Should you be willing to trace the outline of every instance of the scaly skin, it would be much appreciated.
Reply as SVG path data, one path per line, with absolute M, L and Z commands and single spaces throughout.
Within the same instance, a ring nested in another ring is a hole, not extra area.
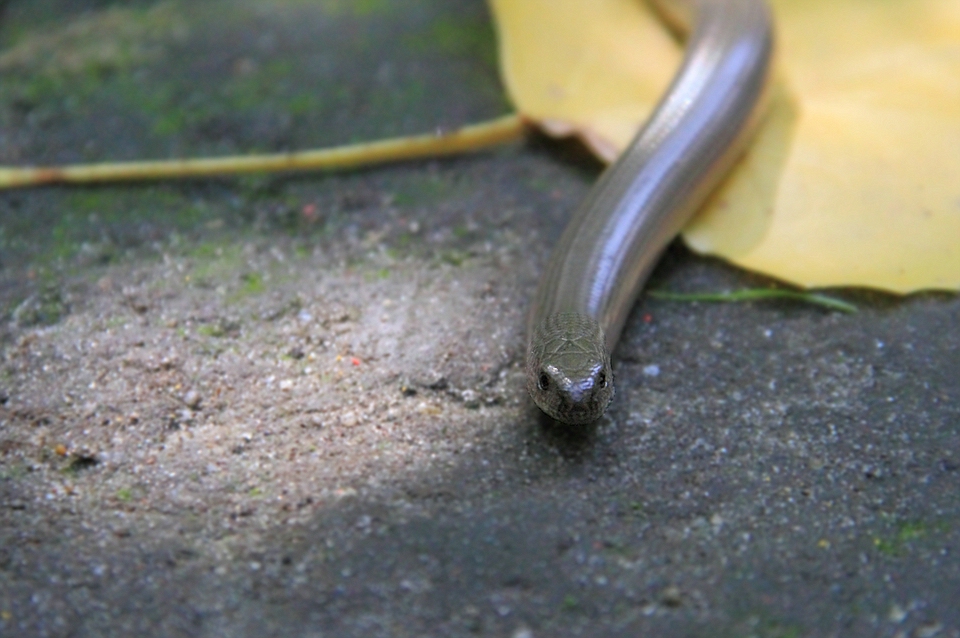
M 602 329 L 597 321 L 584 315 L 573 313 L 558 313 L 548 317 L 536 328 L 526 363 L 527 389 L 540 408 L 554 419 L 570 424 L 585 424 L 595 421 L 603 414 L 614 395 L 613 375 Z
M 764 0 L 654 0 L 654 5 L 671 26 L 680 30 L 691 27 L 684 63 L 652 115 L 617 162 L 605 172 L 570 221 L 552 255 L 530 313 L 526 384 L 535 402 L 551 417 L 570 424 L 583 424 L 600 418 L 613 396 L 610 354 L 643 284 L 665 247 L 677 234 L 742 154 L 765 108 L 774 48 L 772 16 Z

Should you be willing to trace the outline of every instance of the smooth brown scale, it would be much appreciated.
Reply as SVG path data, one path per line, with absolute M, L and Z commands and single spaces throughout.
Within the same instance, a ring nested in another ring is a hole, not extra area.
M 642 286 L 663 251 L 741 156 L 765 108 L 774 48 L 772 17 L 765 0 L 654 0 L 654 4 L 674 27 L 691 26 L 684 62 L 658 106 L 622 156 L 606 170 L 571 219 L 551 257 L 534 302 L 529 321 L 530 338 L 527 362 L 527 386 L 536 403 L 551 417 L 572 424 L 600 418 L 613 394 L 609 357 Z

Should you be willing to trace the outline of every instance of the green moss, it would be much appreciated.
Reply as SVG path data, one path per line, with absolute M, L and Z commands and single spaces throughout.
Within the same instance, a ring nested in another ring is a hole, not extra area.
M 232 280 L 244 267 L 244 258 L 241 246 L 234 243 L 221 244 L 214 242 L 203 242 L 191 248 L 188 252 L 188 257 L 194 262 L 190 274 L 190 279 L 197 285 L 208 285 L 214 281 L 221 281 Z
M 128 502 L 132 500 L 133 496 L 132 490 L 128 488 L 122 488 L 118 489 L 115 495 L 117 499 L 122 502 Z
M 371 16 L 369 15 L 384 13 L 391 7 L 391 3 L 387 0 L 348 0 L 347 5 L 354 14 L 361 17 Z
M 469 259 L 470 255 L 464 251 L 456 249 L 449 249 L 439 252 L 437 256 L 440 261 L 456 267 L 460 267 Z
M 603 551 L 612 555 L 622 557 L 633 558 L 632 553 L 627 545 L 622 540 L 614 538 L 608 538 L 603 541 Z
M 375 139 L 399 134 L 396 124 L 398 113 L 408 114 L 423 111 L 432 99 L 426 82 L 414 77 L 408 79 L 401 85 L 393 87 L 388 91 L 375 91 L 367 96 L 369 101 L 364 104 L 364 120 L 369 124 L 366 131 L 359 129 L 347 138 L 346 143 L 354 143 L 370 141 Z M 336 106 L 342 109 L 356 109 L 356 98 L 343 96 Z M 354 92 L 356 88 L 350 87 L 347 91 Z
M 441 17 L 431 22 L 425 31 L 408 35 L 402 41 L 405 48 L 417 56 L 441 56 L 470 62 L 460 72 L 460 90 L 469 91 L 475 96 L 482 96 L 494 109 L 508 111 L 511 107 L 497 79 L 497 43 L 492 23 L 486 14 L 471 14 L 466 16 L 454 14 Z
M 364 280 L 369 283 L 371 283 L 389 278 L 390 274 L 390 270 L 387 267 L 374 270 L 369 270 L 364 273 Z
M 166 147 L 170 138 L 200 130 L 218 121 L 236 122 L 274 106 L 299 116 L 317 113 L 322 109 L 327 91 L 319 92 L 296 81 L 283 82 L 283 78 L 295 77 L 293 61 L 284 59 L 268 61 L 246 73 L 229 74 L 202 90 L 188 84 L 190 73 L 170 73 L 167 69 L 144 66 L 149 60 L 114 35 L 104 35 L 90 29 L 88 34 L 76 36 L 77 42 L 71 44 L 79 53 L 66 48 L 54 51 L 57 57 L 71 59 L 84 56 L 83 49 L 98 46 L 107 39 L 121 52 L 109 60 L 95 58 L 78 65 L 59 63 L 50 63 L 37 70 L 39 63 L 31 60 L 24 63 L 24 74 L 11 87 L 0 87 L 0 101 L 35 105 L 46 111 L 69 112 L 71 118 L 118 110 L 144 120 L 154 137 L 153 146 L 160 148 Z M 130 72 L 139 65 L 147 72 L 138 74 Z M 161 41 L 168 42 L 173 38 L 169 35 Z
M 201 140 L 210 135 L 205 130 L 244 128 L 244 123 L 270 112 L 286 113 L 300 118 L 323 117 L 325 111 L 337 112 L 353 101 L 341 99 L 349 94 L 349 87 L 325 86 L 321 92 L 314 85 L 303 82 L 293 61 L 288 59 L 276 59 L 252 66 L 248 72 L 226 74 L 200 89 L 186 84 L 187 80 L 182 74 L 169 74 L 160 70 L 151 70 L 147 83 L 133 74 L 117 75 L 102 79 L 90 91 L 83 87 L 69 87 L 71 94 L 81 96 L 92 104 L 112 100 L 120 111 L 139 115 L 148 122 L 157 146 L 165 145 L 169 139 L 184 136 Z M 273 147 L 256 148 L 255 142 L 249 141 L 243 152 L 272 151 Z
M 266 290 L 266 285 L 262 275 L 255 272 L 245 272 L 240 275 L 240 286 L 225 299 L 229 303 L 236 303 L 248 297 L 260 294 Z
M 579 608 L 579 601 L 576 597 L 571 594 L 567 594 L 563 599 L 561 605 L 561 609 L 566 612 L 573 612 Z
M 893 557 L 900 557 L 917 545 L 926 541 L 928 537 L 936 533 L 943 533 L 949 531 L 949 526 L 943 522 L 932 523 L 921 521 L 898 521 L 892 533 L 884 536 L 875 536 L 872 542 L 879 553 Z
M 188 256 L 200 260 L 207 261 L 219 257 L 223 254 L 223 249 L 219 245 L 212 242 L 202 242 L 192 247 L 188 252 Z
M 91 264 L 105 264 L 115 261 L 125 249 L 134 248 L 142 244 L 148 236 L 155 236 L 157 229 L 194 233 L 217 212 L 198 200 L 188 200 L 178 192 L 160 187 L 136 188 L 114 186 L 84 189 L 70 189 L 65 194 L 61 210 L 53 211 L 41 220 L 34 218 L 24 227 L 13 219 L 15 227 L 8 230 L 19 234 L 22 245 L 18 250 L 24 250 L 33 242 L 39 244 L 35 253 L 35 264 L 40 267 L 63 263 L 78 257 Z
M 16 480 L 25 476 L 28 472 L 27 465 L 20 463 L 14 463 L 10 464 L 7 464 L 0 466 L 0 481 L 5 480 Z
M 61 141 L 50 146 L 47 159 L 64 157 L 63 143 L 78 146 L 72 152 L 78 160 L 127 159 L 229 152 L 231 143 L 250 151 L 260 137 L 247 123 L 268 124 L 286 113 L 297 118 L 291 125 L 290 145 L 310 144 L 300 133 L 311 128 L 321 131 L 319 138 L 348 135 L 346 126 L 330 133 L 331 115 L 350 113 L 355 140 L 398 133 L 398 120 L 406 126 L 413 114 L 431 126 L 436 79 L 407 78 L 386 90 L 357 79 L 352 66 L 341 67 L 316 79 L 307 77 L 317 65 L 303 65 L 282 40 L 275 53 L 241 51 L 243 65 L 233 65 L 234 57 L 213 69 L 203 56 L 216 43 L 235 44 L 241 26 L 248 33 L 250 18 L 264 9 L 257 1 L 198 3 L 175 0 L 161 3 L 165 8 L 103 9 L 43 18 L 19 42 L 22 63 L 8 70 L 8 82 L 0 83 L 0 106 L 15 114 L 17 102 L 25 102 L 33 120 L 48 122 Z M 24 254 L 55 271 L 78 257 L 88 264 L 111 263 L 141 245 L 158 245 L 165 252 L 190 251 L 195 237 L 208 235 L 207 222 L 232 216 L 248 223 L 255 215 L 267 217 L 268 230 L 285 229 L 307 237 L 340 230 L 340 219 L 326 217 L 311 226 L 303 220 L 301 199 L 287 201 L 282 194 L 296 189 L 270 178 L 235 179 L 241 206 L 204 199 L 190 185 L 124 185 L 57 190 L 43 219 L 3 218 L 0 249 L 17 257 Z M 277 0 L 279 32 L 285 33 L 284 20 L 302 15 L 346 16 L 333 20 L 356 29 L 358 38 L 337 38 L 335 54 L 363 69 L 368 59 L 383 52 L 381 40 L 412 29 L 408 50 L 396 52 L 398 69 L 418 55 L 494 59 L 494 35 L 483 11 L 453 12 L 427 22 L 417 18 L 388 25 L 384 14 L 405 11 L 387 0 Z M 400 181 L 396 204 L 423 209 L 457 196 L 462 187 L 448 172 L 401 171 L 384 179 Z M 206 241 L 188 255 L 196 259 L 188 275 L 192 284 L 223 283 L 233 292 L 245 264 L 239 254 Z M 233 299 L 263 291 L 265 279 L 242 281 Z M 129 141 L 96 140 L 103 121 Z M 467 255 L 451 251 L 440 259 L 459 266 Z M 397 240 L 400 247 L 420 244 L 420 237 L 406 235 Z M 468 73 L 487 73 L 472 63 L 463 65 Z M 260 143 L 274 146 L 287 143 L 283 136 Z M 453 230 L 456 237 L 467 237 L 469 230 L 461 226 Z M 81 148 L 76 140 L 94 140 L 100 143 Z M 387 276 L 379 271 L 367 275 L 374 279 Z M 182 232 L 183 243 L 169 239 Z
M 65 93 L 64 88 L 66 81 L 59 76 L 41 75 L 25 77 L 11 90 L 15 92 L 15 99 L 27 104 L 42 104 L 54 100 L 59 101 Z
M 115 328 L 119 328 L 125 325 L 128 321 L 128 319 L 122 316 L 112 316 L 107 319 L 103 324 L 103 330 L 110 330 Z
M 54 6 L 44 8 L 42 0 L 34 0 L 27 11 L 11 20 L 4 19 L 4 36 L 9 44 L 3 54 L 4 65 L 9 69 L 27 73 L 34 76 L 75 76 L 79 74 L 109 72 L 127 69 L 157 54 L 156 43 L 170 40 L 183 29 L 182 9 L 173 2 L 164 2 L 148 8 L 111 7 L 97 12 L 63 16 L 62 7 Z
M 265 287 L 262 276 L 257 273 L 246 273 L 240 276 L 243 283 L 239 293 L 246 295 L 258 294 L 264 291 Z
M 394 196 L 394 204 L 401 207 L 424 206 L 429 206 L 451 197 L 455 191 L 451 183 L 437 175 L 425 174 L 419 174 L 399 184 Z
M 305 7 L 311 9 L 320 8 L 326 15 L 335 16 L 346 14 L 360 17 L 364 17 L 376 14 L 385 14 L 397 5 L 387 0 L 273 0 L 275 4 L 281 4 L 287 7 Z
M 215 338 L 219 338 L 225 336 L 226 333 L 219 324 L 205 324 L 197 327 L 196 333 L 201 336 Z
M 495 68 L 497 63 L 496 54 L 496 38 L 491 24 L 485 17 L 479 16 L 465 20 L 446 17 L 433 22 L 426 38 L 418 38 L 410 42 L 410 46 L 428 48 L 438 51 L 446 55 L 482 60 L 487 66 Z
M 798 638 L 804 634 L 803 629 L 798 626 L 792 624 L 773 621 L 767 621 L 759 624 L 755 629 L 756 635 L 765 638 Z
M 546 177 L 538 176 L 534 176 L 526 180 L 526 186 L 535 191 L 542 193 L 550 192 L 555 187 L 555 183 Z
M 737 615 L 736 626 L 716 630 L 713 635 L 720 636 L 740 636 L 749 635 L 761 638 L 796 638 L 810 633 L 802 625 L 779 617 L 768 610 L 762 609 L 753 609 Z M 745 631 L 744 625 L 750 629 Z
M 156 107 L 150 110 L 155 111 L 152 118 L 153 122 L 151 128 L 153 134 L 161 138 L 172 137 L 182 133 L 185 129 L 187 125 L 187 121 L 186 112 L 177 108 L 172 104 L 166 104 L 167 108 L 163 108 L 162 102 L 160 107 Z M 145 106 L 149 102 L 143 102 Z
M 196 334 L 200 336 L 214 338 L 220 338 L 237 334 L 240 330 L 241 326 L 240 322 L 224 319 L 208 324 L 203 324 L 196 329 Z M 222 351 L 222 349 L 217 348 L 207 349 L 212 352 Z
M 318 93 L 302 93 L 295 96 L 287 102 L 287 109 L 293 116 L 303 116 L 318 112 L 322 109 L 323 102 Z
M 39 290 L 22 301 L 14 308 L 11 314 L 14 322 L 21 327 L 46 326 L 58 323 L 68 312 L 68 307 L 58 284 L 51 282 L 41 284 Z

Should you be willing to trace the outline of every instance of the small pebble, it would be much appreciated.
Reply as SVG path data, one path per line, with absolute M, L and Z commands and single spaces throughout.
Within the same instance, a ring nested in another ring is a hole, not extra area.
M 466 408 L 475 409 L 480 407 L 480 398 L 477 392 L 473 390 L 468 389 L 461 392 L 461 397 Z
M 680 589 L 675 586 L 669 586 L 663 590 L 661 597 L 661 602 L 668 607 L 679 607 L 682 603 L 682 595 Z
M 435 416 L 442 414 L 442 408 L 438 406 L 429 404 L 426 402 L 421 402 L 417 405 L 416 409 L 418 413 Z
M 888 618 L 890 621 L 898 624 L 903 622 L 906 618 L 909 613 L 899 605 L 895 603 L 891 607 L 888 613 Z
M 194 390 L 190 390 L 184 395 L 183 400 L 187 407 L 188 407 L 192 410 L 198 410 L 202 402 L 202 398 L 200 394 Z
M 919 638 L 933 638 L 941 633 L 943 628 L 943 625 L 939 623 L 928 623 L 916 628 L 915 635 Z

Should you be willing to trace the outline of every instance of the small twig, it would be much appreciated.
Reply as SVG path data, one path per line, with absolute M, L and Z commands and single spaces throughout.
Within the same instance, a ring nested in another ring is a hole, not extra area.
M 523 119 L 516 113 L 486 122 L 465 126 L 453 132 L 403 137 L 316 150 L 272 154 L 193 159 L 84 164 L 46 167 L 0 167 L 0 189 L 59 183 L 83 184 L 114 181 L 189 178 L 259 172 L 326 170 L 340 170 L 388 162 L 469 152 L 519 139 L 524 133 Z
M 746 289 L 722 293 L 680 293 L 658 290 L 652 290 L 645 293 L 650 297 L 660 299 L 675 301 L 735 302 L 761 300 L 784 299 L 813 304 L 845 313 L 857 313 L 857 307 L 849 303 L 822 294 L 776 289 Z

